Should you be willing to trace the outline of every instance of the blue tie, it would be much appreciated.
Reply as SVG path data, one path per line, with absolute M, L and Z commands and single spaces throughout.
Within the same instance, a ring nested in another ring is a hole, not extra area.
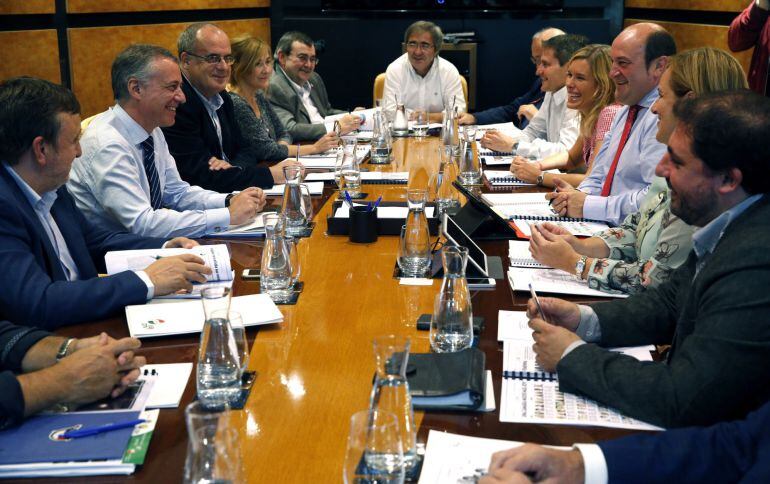
M 150 200 L 152 208 L 156 210 L 162 207 L 162 193 L 157 170 L 154 159 L 154 144 L 152 136 L 150 136 L 140 144 L 143 151 L 143 158 L 144 166 L 150 189 Z

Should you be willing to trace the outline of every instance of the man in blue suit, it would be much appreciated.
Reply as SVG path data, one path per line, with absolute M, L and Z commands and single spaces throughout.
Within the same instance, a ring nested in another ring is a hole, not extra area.
M 745 420 L 721 423 L 708 427 L 694 427 L 671 430 L 657 434 L 639 434 L 594 444 L 577 444 L 573 450 L 566 451 L 550 449 L 538 445 L 528 444 L 493 455 L 488 475 L 480 480 L 479 484 L 508 483 L 526 483 L 530 480 L 569 483 L 595 483 L 618 482 L 628 483 L 671 482 L 683 483 L 724 482 L 770 482 L 770 401 L 747 416 Z
M 202 282 L 210 271 L 197 256 L 187 255 L 165 258 L 152 264 L 142 271 L 129 271 L 106 277 L 98 277 L 97 269 L 103 270 L 103 257 L 107 251 L 167 247 L 192 247 L 196 242 L 185 238 L 166 240 L 98 229 L 86 220 L 63 185 L 67 181 L 73 159 L 80 155 L 80 106 L 73 93 L 66 88 L 43 80 L 24 77 L 7 80 L 0 85 L 0 288 L 0 317 L 20 324 L 53 329 L 60 326 L 109 317 L 130 304 L 140 304 L 153 297 L 191 288 L 191 282 Z

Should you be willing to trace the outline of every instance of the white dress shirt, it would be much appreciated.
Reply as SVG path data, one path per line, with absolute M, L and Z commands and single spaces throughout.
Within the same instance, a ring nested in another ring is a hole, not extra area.
M 658 97 L 657 87 L 651 91 L 638 103 L 641 108 L 638 113 L 625 146 L 619 159 L 609 196 L 605 197 L 600 196 L 603 184 L 618 148 L 629 110 L 629 106 L 624 106 L 616 115 L 611 126 L 595 159 L 592 170 L 577 188 L 588 194 L 584 203 L 583 216 L 590 219 L 603 220 L 618 226 L 628 214 L 637 212 L 655 176 L 655 167 L 666 152 L 666 146 L 656 140 L 658 116 L 649 109 Z
M 395 115 L 396 107 L 396 98 L 409 110 L 423 109 L 429 112 L 442 112 L 445 108 L 445 103 L 451 104 L 453 99 L 459 113 L 466 112 L 466 105 L 459 73 L 456 67 L 448 61 L 436 56 L 427 74 L 423 77 L 416 72 L 408 60 L 408 54 L 405 53 L 389 65 L 387 69 L 382 102 L 384 110 L 391 120 Z
M 545 93 L 544 100 L 538 112 L 522 132 L 524 139 L 519 142 L 517 149 L 517 154 L 524 157 L 534 159 L 541 159 L 556 153 L 568 151 L 575 143 L 579 135 L 579 119 L 578 112 L 567 108 L 566 103 L 567 93 L 566 86 L 557 91 Z
M 68 188 L 78 206 L 94 224 L 114 230 L 125 230 L 145 236 L 166 237 L 184 236 L 195 237 L 227 229 L 230 221 L 229 210 L 224 207 L 226 195 L 189 185 L 180 178 L 175 162 L 169 151 L 161 129 L 156 127 L 151 134 L 154 142 L 156 167 L 162 192 L 162 208 L 154 211 L 150 203 L 150 189 L 144 166 L 141 143 L 150 135 L 117 104 L 95 118 L 85 131 L 81 141 L 83 154 L 73 162 Z

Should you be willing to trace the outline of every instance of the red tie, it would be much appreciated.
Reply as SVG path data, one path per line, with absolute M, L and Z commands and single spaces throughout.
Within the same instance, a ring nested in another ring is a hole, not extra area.
M 607 174 L 605 180 L 601 193 L 602 198 L 608 196 L 610 193 L 612 185 L 618 162 L 629 136 L 632 127 L 634 123 L 639 110 L 642 107 L 638 105 L 629 106 L 629 109 L 622 134 L 615 156 Z

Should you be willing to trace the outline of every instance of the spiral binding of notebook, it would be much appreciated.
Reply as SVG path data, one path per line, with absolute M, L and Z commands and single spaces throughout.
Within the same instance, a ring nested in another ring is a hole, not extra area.
M 360 181 L 362 184 L 381 185 L 404 185 L 408 184 L 408 180 L 404 179 L 382 179 L 366 180 L 364 179 Z
M 509 258 L 510 264 L 512 266 L 518 267 L 535 268 L 549 268 L 533 259 Z
M 582 222 L 603 223 L 602 221 L 590 219 L 583 218 L 563 217 L 558 215 L 548 216 L 513 215 L 507 218 L 510 220 L 541 221 L 549 221 L 572 222 Z
M 503 378 L 518 379 L 528 380 L 545 381 L 559 381 L 556 373 L 547 372 L 543 371 L 503 371 Z
M 478 151 L 478 155 L 481 156 L 513 156 L 515 153 L 511 151 L 499 152 L 501 151 L 495 151 L 483 148 L 479 148 Z

